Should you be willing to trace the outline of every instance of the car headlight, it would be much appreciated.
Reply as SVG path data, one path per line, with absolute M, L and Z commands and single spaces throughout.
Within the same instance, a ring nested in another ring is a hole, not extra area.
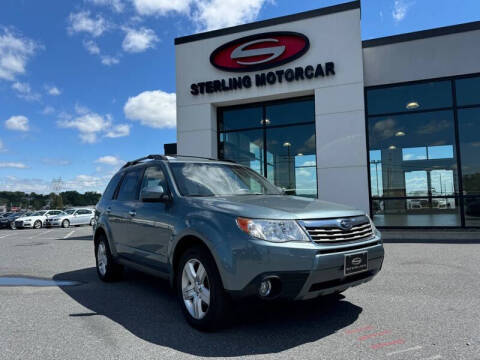
M 25 219 L 22 220 L 24 221 L 31 221 L 31 219 L 29 218 Z
M 260 239 L 268 241 L 281 243 L 282 242 L 298 241 L 305 242 L 310 241 L 309 237 L 295 220 L 264 220 L 241 218 L 237 218 L 236 221 L 239 228 L 251 236 Z

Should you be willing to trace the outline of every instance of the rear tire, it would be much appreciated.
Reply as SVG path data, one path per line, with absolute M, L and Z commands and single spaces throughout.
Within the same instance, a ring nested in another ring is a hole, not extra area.
M 67 228 L 71 225 L 70 224 L 69 220 L 66 219 L 62 221 L 62 226 L 63 228 Z
M 95 219 L 91 219 L 90 222 L 90 226 L 94 226 L 95 224 Z
M 11 222 L 10 225 L 10 229 L 12 230 L 16 230 L 16 226 L 14 222 Z
M 218 269 L 212 256 L 204 247 L 196 246 L 189 249 L 181 256 L 176 272 L 176 282 L 178 298 L 181 308 L 188 323 L 193 327 L 202 331 L 213 331 L 226 325 L 230 312 L 230 299 L 224 290 Z
M 123 272 L 123 267 L 115 262 L 111 254 L 107 239 L 104 235 L 100 235 L 98 240 L 95 246 L 95 253 L 97 274 L 102 281 L 109 282 L 115 281 L 119 280 L 122 276 Z
M 36 220 L 38 221 L 35 221 L 33 226 L 35 229 L 39 229 L 42 228 L 42 222 L 40 220 Z

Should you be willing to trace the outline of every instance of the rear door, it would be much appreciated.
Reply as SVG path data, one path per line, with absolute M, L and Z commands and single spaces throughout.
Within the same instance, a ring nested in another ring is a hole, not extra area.
M 132 223 L 132 218 L 134 214 L 137 201 L 138 203 L 139 184 L 141 176 L 143 172 L 143 167 L 130 170 L 126 172 L 122 180 L 117 193 L 109 208 L 107 212 L 109 211 L 109 218 L 112 236 L 119 254 L 126 257 L 132 257 L 134 250 L 131 245 L 131 242 L 129 238 L 129 229 Z
M 77 220 L 76 224 L 81 225 L 89 224 L 90 223 L 91 215 L 91 211 L 90 211 L 86 209 L 81 209 L 77 211 L 77 215 L 76 220 Z

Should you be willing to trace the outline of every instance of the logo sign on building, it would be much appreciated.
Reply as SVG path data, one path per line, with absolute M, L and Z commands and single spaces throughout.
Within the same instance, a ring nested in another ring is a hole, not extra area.
M 265 87 L 277 84 L 288 83 L 323 78 L 335 75 L 335 64 L 331 61 L 313 65 L 295 66 L 291 65 L 284 69 L 278 67 L 290 63 L 304 55 L 310 49 L 310 41 L 305 35 L 295 32 L 282 31 L 280 32 L 268 32 L 240 38 L 222 45 L 213 51 L 210 56 L 210 61 L 213 66 L 220 70 L 232 73 L 244 73 L 238 76 L 228 78 L 203 81 L 191 84 L 190 93 L 194 96 L 247 89 L 253 87 Z M 258 72 L 254 75 L 244 74 L 249 72 Z
M 213 51 L 210 57 L 211 64 L 217 68 L 225 71 L 234 72 L 242 72 L 257 71 L 267 69 L 288 63 L 300 57 L 307 52 L 310 46 L 309 40 L 305 35 L 294 32 L 269 32 L 240 38 L 223 45 Z

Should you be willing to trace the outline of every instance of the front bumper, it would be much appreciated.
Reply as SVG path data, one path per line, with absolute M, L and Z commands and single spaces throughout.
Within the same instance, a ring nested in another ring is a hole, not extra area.
M 246 269 L 256 269 L 257 273 L 242 289 L 227 291 L 235 298 L 240 298 L 252 296 L 258 296 L 258 291 L 261 281 L 268 278 L 274 278 L 278 285 L 277 291 L 272 294 L 272 298 L 279 298 L 293 300 L 304 300 L 343 291 L 349 288 L 369 281 L 381 270 L 384 257 L 384 250 L 380 235 L 366 241 L 338 244 L 328 244 L 324 245 L 292 243 L 291 247 L 282 244 L 277 246 L 261 241 L 254 241 L 257 254 L 263 254 L 255 266 L 251 266 Z M 368 269 L 363 272 L 345 276 L 344 271 L 344 263 L 345 255 L 360 253 L 367 252 L 368 260 Z
M 31 222 L 19 221 L 15 221 L 15 224 L 16 228 L 20 229 L 21 228 L 33 228 L 33 223 Z
M 45 227 L 59 227 L 61 226 L 61 222 L 59 221 L 46 221 L 45 223 Z

